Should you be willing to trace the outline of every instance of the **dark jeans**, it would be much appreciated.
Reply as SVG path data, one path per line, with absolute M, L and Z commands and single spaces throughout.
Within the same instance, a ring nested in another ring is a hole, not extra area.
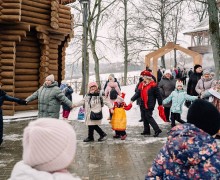
M 93 139 L 94 139 L 94 130 L 96 130 L 96 131 L 101 137 L 104 133 L 105 134 L 103 130 L 97 125 L 89 125 L 88 128 L 88 138 Z
M 144 109 L 143 112 L 144 110 L 143 114 L 144 112 L 144 117 L 143 122 L 144 126 L 144 130 L 145 134 L 146 132 L 150 132 L 150 125 L 151 125 L 155 132 L 159 131 L 160 129 L 158 125 L 152 116 L 153 112 L 153 109 Z
M 164 107 L 164 110 L 167 121 L 170 121 L 170 107 Z
M 117 131 L 116 129 L 115 134 L 118 136 L 122 136 L 126 135 L 126 131 Z
M 175 120 L 182 124 L 186 122 L 182 120 L 181 117 L 180 113 L 172 113 L 171 111 L 171 126 L 174 127 L 175 125 Z

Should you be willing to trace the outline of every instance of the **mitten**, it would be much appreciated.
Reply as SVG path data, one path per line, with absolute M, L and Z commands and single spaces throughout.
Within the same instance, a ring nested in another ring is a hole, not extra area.
M 132 104 L 130 102 L 127 106 L 127 108 L 129 111 L 132 107 Z
M 161 104 L 160 106 L 158 106 L 159 115 L 164 122 L 167 122 L 164 110 L 164 108 Z
M 23 105 L 27 105 L 27 101 L 22 99 L 20 99 L 18 103 L 18 104 Z

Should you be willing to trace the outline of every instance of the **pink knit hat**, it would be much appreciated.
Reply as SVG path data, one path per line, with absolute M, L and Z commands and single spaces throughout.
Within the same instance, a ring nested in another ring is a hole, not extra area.
M 90 82 L 88 85 L 89 89 L 90 88 L 93 86 L 99 87 L 98 86 L 96 82 Z
M 28 126 L 24 129 L 23 140 L 23 159 L 26 164 L 38 170 L 43 171 L 51 172 L 59 170 L 66 168 L 70 165 L 74 158 L 76 149 L 76 135 L 74 130 L 68 123 L 61 120 L 56 119 L 52 118 L 41 118 L 34 121 L 30 122 Z

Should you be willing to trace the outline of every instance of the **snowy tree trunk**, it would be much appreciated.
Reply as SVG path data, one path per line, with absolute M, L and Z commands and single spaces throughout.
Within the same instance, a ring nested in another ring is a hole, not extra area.
M 211 41 L 212 48 L 214 61 L 215 65 L 215 70 L 216 78 L 219 79 L 219 68 L 220 62 L 219 64 L 220 58 L 220 42 L 219 27 L 218 12 L 217 3 L 216 5 L 216 0 L 209 0 L 207 1 L 208 5 L 209 21 L 209 30 Z
M 127 27 L 128 21 L 127 12 L 128 14 L 127 9 L 127 0 L 124 0 L 124 18 L 125 16 L 124 23 L 124 85 L 128 84 L 127 83 L 127 79 L 128 65 L 128 46 L 127 31 Z

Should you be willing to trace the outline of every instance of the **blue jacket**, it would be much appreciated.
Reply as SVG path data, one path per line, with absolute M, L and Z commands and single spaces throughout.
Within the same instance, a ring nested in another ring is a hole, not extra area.
M 4 101 L 9 101 L 13 102 L 20 103 L 20 99 L 19 98 L 15 98 L 8 95 L 7 95 L 5 91 L 1 90 L 0 91 L 0 118 L 1 122 L 3 119 L 2 114 L 3 116 L 1 106 L 3 105 Z
M 182 106 L 185 100 L 193 101 L 197 99 L 199 97 L 195 96 L 191 96 L 187 94 L 184 90 L 179 90 L 175 89 L 167 98 L 163 100 L 163 104 L 166 104 L 170 102 L 171 101 L 172 101 L 171 110 L 170 108 L 171 112 L 176 113 L 180 113 L 181 115 L 182 111 Z
M 184 124 L 178 125 L 172 128 L 168 134 L 168 138 L 166 143 L 160 151 L 153 163 L 145 179 L 146 180 L 154 179 L 169 180 L 197 180 L 201 179 L 206 180 L 220 180 L 220 151 L 218 147 L 217 143 L 214 138 L 205 132 L 199 129 L 192 124 L 186 123 Z

